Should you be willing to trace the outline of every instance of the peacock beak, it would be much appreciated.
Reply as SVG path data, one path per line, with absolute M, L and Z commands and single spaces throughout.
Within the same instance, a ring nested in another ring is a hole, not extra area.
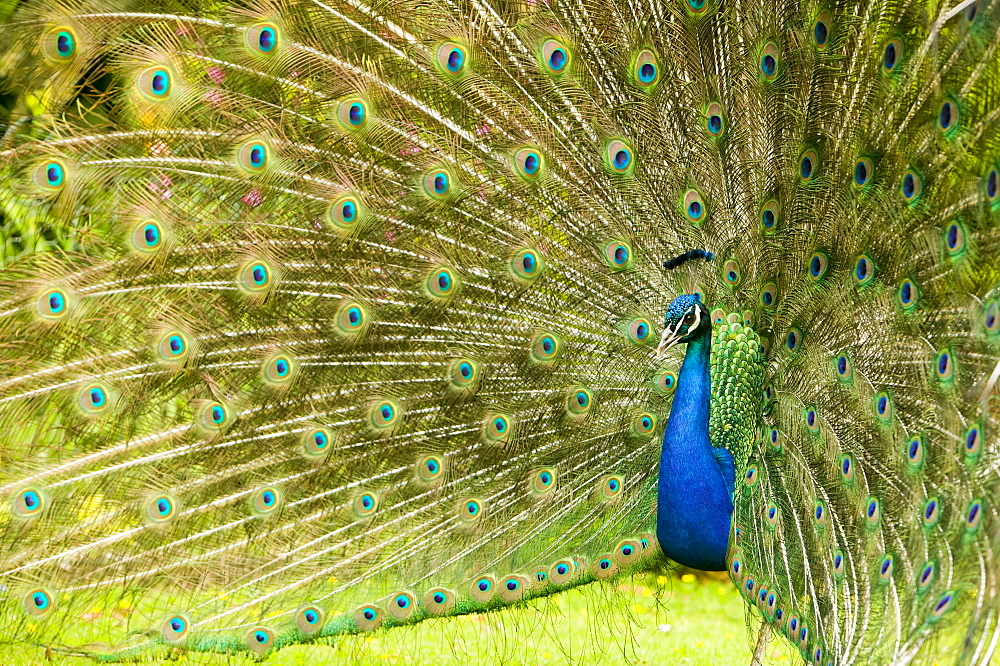
M 662 358 L 669 349 L 680 341 L 683 336 L 678 333 L 678 332 L 667 329 L 663 331 L 657 350 L 656 348 L 657 359 Z

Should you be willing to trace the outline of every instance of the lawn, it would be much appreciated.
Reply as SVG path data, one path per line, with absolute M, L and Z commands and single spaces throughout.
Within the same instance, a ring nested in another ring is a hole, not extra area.
M 613 585 L 596 584 L 530 603 L 527 607 L 503 612 L 424 622 L 418 625 L 336 640 L 333 646 L 309 645 L 286 648 L 259 662 L 247 657 L 189 653 L 177 655 L 177 660 L 158 663 L 214 664 L 288 666 L 335 664 L 383 665 L 387 664 L 440 665 L 602 664 L 613 663 L 643 664 L 744 665 L 750 662 L 752 638 L 747 630 L 742 599 L 724 575 L 678 573 L 623 580 Z M 0 648 L 0 665 L 21 666 L 46 663 L 43 649 Z M 777 638 L 769 645 L 766 662 L 774 664 L 800 664 L 798 654 Z M 54 655 L 51 664 L 67 666 L 93 664 L 89 659 Z

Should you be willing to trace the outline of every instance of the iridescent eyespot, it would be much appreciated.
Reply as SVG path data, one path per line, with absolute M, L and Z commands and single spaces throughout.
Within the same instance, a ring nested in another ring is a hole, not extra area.
M 818 50 L 822 50 L 826 48 L 829 40 L 829 31 L 832 24 L 832 20 L 831 15 L 827 12 L 822 12 L 813 24 L 813 40 Z
M 209 432 L 218 432 L 226 428 L 230 425 L 230 418 L 229 411 L 226 406 L 218 402 L 208 402 L 199 410 L 197 420 L 198 425 L 203 429 Z
M 702 195 L 696 189 L 689 189 L 684 194 L 681 201 L 681 206 L 686 219 L 693 223 L 697 224 L 703 221 L 707 214 L 707 209 Z
M 540 174 L 543 168 L 543 158 L 541 152 L 535 148 L 523 148 L 515 153 L 513 160 L 514 167 L 519 176 L 527 180 L 533 180 Z
M 416 600 L 413 594 L 407 591 L 396 593 L 388 604 L 389 613 L 398 620 L 404 620 L 410 617 L 416 608 Z
M 448 589 L 437 587 L 427 591 L 423 597 L 423 604 L 426 610 L 432 615 L 440 616 L 448 613 L 454 605 L 455 601 L 455 594 Z
M 897 303 L 905 310 L 909 310 L 916 307 L 920 296 L 920 292 L 916 283 L 911 280 L 907 279 L 901 282 L 897 290 Z
M 613 557 L 618 564 L 624 566 L 628 566 L 635 563 L 639 558 L 643 556 L 644 552 L 640 545 L 639 541 L 631 539 L 620 542 L 614 550 Z
M 111 404 L 112 400 L 108 388 L 100 383 L 89 383 L 82 388 L 79 393 L 77 399 L 77 403 L 81 411 L 88 416 L 94 416 L 105 412 Z
M 455 273 L 451 268 L 444 266 L 439 266 L 430 272 L 425 282 L 428 293 L 435 298 L 446 298 L 450 296 L 455 292 L 458 285 L 458 281 Z
M 982 439 L 980 426 L 976 424 L 968 428 L 963 439 L 963 451 L 966 462 L 975 462 L 981 454 L 982 448 Z
M 592 395 L 589 389 L 578 386 L 570 389 L 566 399 L 566 410 L 572 415 L 581 415 L 586 413 L 590 410 L 592 402 Z
M 485 435 L 487 440 L 494 443 L 498 443 L 506 441 L 510 436 L 512 427 L 510 417 L 502 414 L 492 414 L 486 418 L 483 427 Z
M 639 344 L 643 344 L 650 340 L 650 334 L 652 329 L 649 320 L 644 318 L 640 318 L 631 321 L 628 326 L 627 333 L 628 338 L 633 342 Z
M 597 579 L 606 579 L 611 577 L 618 572 L 618 566 L 614 559 L 612 554 L 605 554 L 597 558 L 591 566 L 591 572 Z
M 880 506 L 878 501 L 875 497 L 870 497 L 867 502 L 864 509 L 864 516 L 866 521 L 871 525 L 877 525 L 880 517 Z
M 858 285 L 863 286 L 869 284 L 873 278 L 876 272 L 876 267 L 873 261 L 867 255 L 862 255 L 856 260 L 855 267 L 853 274 L 855 280 Z
M 761 224 L 765 231 L 768 232 L 775 230 L 779 224 L 781 219 L 781 209 L 777 200 L 771 199 L 763 204 L 760 213 L 760 218 Z
M 280 489 L 273 487 L 268 487 L 259 490 L 254 493 L 251 500 L 252 506 L 255 511 L 260 514 L 266 514 L 271 512 L 280 507 L 283 496 L 282 496 Z
M 853 184 L 855 188 L 862 188 L 869 184 L 874 173 L 874 164 L 871 159 L 862 157 L 858 159 L 855 165 L 853 177 Z
M 918 435 L 907 441 L 904 445 L 907 463 L 911 470 L 916 471 L 922 467 L 924 459 L 925 448 L 922 436 Z
M 357 228 L 358 223 L 363 219 L 366 211 L 361 205 L 359 198 L 352 194 L 345 194 L 332 202 L 327 211 L 326 219 L 336 228 L 342 231 L 348 231 Z
M 630 267 L 632 263 L 632 253 L 630 248 L 627 244 L 620 242 L 613 242 L 606 245 L 604 249 L 604 256 L 606 261 L 611 268 L 618 270 L 624 269 Z
M 157 220 L 149 218 L 144 220 L 133 226 L 129 236 L 129 241 L 130 245 L 133 250 L 142 254 L 153 254 L 163 246 L 163 228 Z
M 940 597 L 932 609 L 929 619 L 933 622 L 939 619 L 950 610 L 954 603 L 956 592 L 952 590 L 949 590 Z
M 22 601 L 22 605 L 26 612 L 32 616 L 39 617 L 50 613 L 55 607 L 55 598 L 50 591 L 41 588 L 37 588 L 28 592 L 24 597 Z
M 776 77 L 780 63 L 778 46 L 772 42 L 767 42 L 761 50 L 759 56 L 759 61 L 760 71 L 764 79 L 770 81 Z
M 677 383 L 677 377 L 673 372 L 665 371 L 656 376 L 654 383 L 655 386 L 658 391 L 664 394 L 669 394 L 673 392 Z
M 890 73 L 894 71 L 898 65 L 903 55 L 903 44 L 897 39 L 887 43 L 883 51 L 882 63 L 883 69 L 886 73 Z
M 256 627 L 249 630 L 245 636 L 245 642 L 248 648 L 255 653 L 259 654 L 263 654 L 267 652 L 272 648 L 274 640 L 274 632 L 265 627 Z
M 23 489 L 15 495 L 12 502 L 14 514 L 23 518 L 35 517 L 41 514 L 45 506 L 45 496 L 41 490 L 31 487 Z
M 310 456 L 317 456 L 326 455 L 329 451 L 334 440 L 333 432 L 325 428 L 315 427 L 307 430 L 303 435 L 302 440 L 303 451 Z
M 953 99 L 946 99 L 942 104 L 938 112 L 937 125 L 938 129 L 946 134 L 950 133 L 959 125 L 960 119 L 960 107 Z
M 818 153 L 814 150 L 808 150 L 801 155 L 799 159 L 799 176 L 803 182 L 807 182 L 813 179 L 816 175 L 820 166 Z
M 549 580 L 558 585 L 565 585 L 571 581 L 576 572 L 576 565 L 571 559 L 562 559 L 553 564 L 549 571 Z
M 532 249 L 523 249 L 518 252 L 511 258 L 510 267 L 515 277 L 521 280 L 528 281 L 532 281 L 542 274 L 545 268 L 544 259 L 540 253 Z
M 278 29 L 275 25 L 267 23 L 261 23 L 250 27 L 244 32 L 244 44 L 248 51 L 254 54 L 265 55 L 271 55 L 276 52 L 279 45 L 279 34 Z
M 891 579 L 893 570 L 894 561 L 892 556 L 887 554 L 882 559 L 878 566 L 878 573 L 881 582 L 886 583 Z
M 846 561 L 842 551 L 836 550 L 833 557 L 833 573 L 835 578 L 840 579 L 842 578 L 844 574 Z
M 854 480 L 854 466 L 852 457 L 846 454 L 841 457 L 840 468 L 839 466 L 842 480 L 848 484 Z
M 437 62 L 442 71 L 448 75 L 455 76 L 461 74 L 465 69 L 467 62 L 467 52 L 465 48 L 459 45 L 452 43 L 446 43 L 439 46 L 437 50 Z
M 347 300 L 339 307 L 336 319 L 337 328 L 343 335 L 353 335 L 361 332 L 367 325 L 369 318 L 367 309 L 361 304 L 352 300 Z
M 369 419 L 371 424 L 377 429 L 383 430 L 393 427 L 399 423 L 401 416 L 401 410 L 398 404 L 391 400 L 383 400 L 372 405 Z
M 177 503 L 172 497 L 165 495 L 153 496 L 146 504 L 146 516 L 149 521 L 156 524 L 164 523 L 175 517 L 178 511 L 178 507 Z
M 252 261 L 245 265 L 240 272 L 239 277 L 239 284 L 242 289 L 252 294 L 260 293 L 266 291 L 270 286 L 272 282 L 272 272 L 268 264 L 262 261 Z
M 803 413 L 804 420 L 808 430 L 814 435 L 819 434 L 820 428 L 820 424 L 818 415 L 816 409 L 812 408 L 807 408 Z
M 841 353 L 835 357 L 833 363 L 835 372 L 839 380 L 846 382 L 853 381 L 853 365 L 849 356 L 845 353 Z
M 759 478 L 759 473 L 756 467 L 751 466 L 746 471 L 743 476 L 743 480 L 746 487 L 750 488 L 755 487 L 757 483 Z
M 818 501 L 814 507 L 813 516 L 815 521 L 818 526 L 825 526 L 827 523 L 827 511 L 825 503 Z
M 353 512 L 359 517 L 368 517 L 375 513 L 379 506 L 379 496 L 373 492 L 367 491 L 361 491 L 354 499 L 351 504 Z
M 533 361 L 541 363 L 546 363 L 554 361 L 561 354 L 562 346 L 561 341 L 559 337 L 550 333 L 541 333 L 534 338 L 531 345 L 531 354 Z
M 802 344 L 803 334 L 801 330 L 797 328 L 792 328 L 787 332 L 785 339 L 785 344 L 788 350 L 792 352 L 798 351 Z
M 697 15 L 705 13 L 709 6 L 708 0 L 686 0 L 686 5 L 690 12 Z
M 653 433 L 656 427 L 657 421 L 656 417 L 654 415 L 647 413 L 642 413 L 635 417 L 633 421 L 633 432 L 639 436 L 647 436 Z
M 351 98 L 340 101 L 337 110 L 337 118 L 341 127 L 349 131 L 358 130 L 366 125 L 368 118 L 368 109 L 365 100 L 358 98 Z
M 606 475 L 597 480 L 597 488 L 600 494 L 606 499 L 614 499 L 620 496 L 624 485 L 621 477 L 614 475 Z
M 808 274 L 813 280 L 818 281 L 824 277 L 829 267 L 829 261 L 827 255 L 821 252 L 815 252 L 810 258 L 808 264 Z
M 552 490 L 556 487 L 556 471 L 551 468 L 543 468 L 532 473 L 530 477 L 530 488 L 535 493 L 541 494 L 546 493 Z
M 960 222 L 955 221 L 946 228 L 944 236 L 945 246 L 949 255 L 955 256 L 963 253 L 966 248 L 966 235 L 964 227 Z
M 416 468 L 417 474 L 420 479 L 428 482 L 437 480 L 441 477 L 444 467 L 444 460 L 438 456 L 428 456 L 418 461 Z
M 460 503 L 459 510 L 459 516 L 462 521 L 468 523 L 476 522 L 480 520 L 484 512 L 483 503 L 477 499 L 469 499 Z
M 967 509 L 965 518 L 966 522 L 966 529 L 969 533 L 978 530 L 978 529 L 982 520 L 983 511 L 982 510 L 982 501 L 977 499 L 970 503 Z
M 706 109 L 705 113 L 707 130 L 712 137 L 719 137 L 725 132 L 725 117 L 724 115 L 722 105 L 712 102 Z
M 786 633 L 793 642 L 797 641 L 799 625 L 799 619 L 794 615 L 790 615 L 787 620 L 786 627 Z
M 623 174 L 631 172 L 634 166 L 633 152 L 630 146 L 621 140 L 612 140 L 607 145 L 605 151 L 605 159 L 609 167 L 614 173 Z
M 991 336 L 995 335 L 1000 332 L 1000 300 L 994 300 L 985 306 L 982 315 L 982 319 L 986 333 Z
M 479 379 L 480 371 L 478 362 L 470 359 L 457 359 L 452 361 L 449 368 L 448 381 L 453 388 L 464 390 L 470 389 L 476 385 Z
M 761 304 L 767 309 L 771 308 L 777 303 L 777 287 L 775 283 L 771 282 L 765 284 L 761 292 L 760 299 Z
M 262 171 L 268 164 L 270 157 L 270 149 L 268 145 L 262 141 L 257 140 L 244 143 L 237 149 L 237 163 L 240 168 L 250 173 L 256 173 Z
M 919 175 L 914 170 L 908 170 L 904 175 L 901 184 L 900 190 L 905 200 L 911 203 L 917 200 L 922 190 L 922 181 Z
M 425 174 L 423 180 L 424 192 L 433 198 L 440 199 L 446 198 L 450 193 L 452 189 L 452 178 L 449 172 L 444 169 L 435 169 Z
M 188 633 L 190 628 L 190 621 L 184 615 L 176 615 L 167 619 L 161 626 L 161 635 L 167 643 L 176 644 L 182 641 Z
M 780 517 L 780 510 L 775 504 L 771 504 L 766 507 L 764 514 L 765 520 L 769 528 L 775 529 L 779 523 Z
M 297 611 L 295 617 L 297 626 L 304 634 L 309 635 L 315 634 L 323 627 L 325 615 L 324 611 L 320 608 L 316 606 L 306 606 Z
M 783 447 L 780 436 L 780 432 L 776 428 L 771 428 L 767 433 L 767 437 L 771 448 L 777 451 L 781 451 Z
M 987 199 L 990 203 L 997 203 L 1000 199 L 1000 174 L 996 168 L 994 168 L 989 171 L 985 180 L 985 192 Z
M 734 548 L 731 552 L 728 569 L 730 576 L 734 583 L 742 579 L 742 572 L 743 568 L 741 551 L 737 548 Z
M 928 561 L 924 566 L 917 574 L 917 579 L 918 593 L 923 594 L 929 589 L 936 576 L 936 563 L 933 561 Z
M 543 67 L 549 72 L 553 74 L 562 74 L 568 70 L 570 62 L 570 54 L 566 46 L 554 39 L 549 39 L 543 43 L 540 54 Z
M 52 63 L 64 63 L 72 60 L 77 53 L 78 47 L 78 42 L 75 31 L 67 26 L 60 26 L 51 29 L 43 34 L 40 41 L 41 51 L 44 58 Z
M 924 528 L 930 528 L 937 524 L 940 513 L 940 505 L 938 500 L 935 496 L 927 500 L 923 505 L 921 511 L 921 518 Z
M 500 597 L 505 601 L 512 602 L 522 599 L 528 591 L 528 580 L 522 576 L 516 575 L 512 575 L 501 580 L 498 589 Z
M 367 632 L 373 631 L 381 626 L 385 619 L 383 611 L 377 606 L 370 604 L 365 604 L 357 608 L 353 614 L 353 619 L 360 630 Z
M 660 72 L 657 60 L 653 52 L 648 49 L 643 49 L 637 55 L 634 61 L 633 70 L 635 78 L 639 86 L 646 89 L 650 89 L 656 85 L 660 78 Z
M 492 575 L 486 575 L 476 578 L 470 587 L 471 595 L 475 601 L 482 603 L 486 603 L 492 600 L 496 593 L 496 589 L 497 585 L 496 580 Z
M 893 405 L 890 396 L 885 392 L 880 392 L 873 398 L 873 410 L 877 418 L 884 423 L 888 423 L 892 421 L 893 415 Z
M 950 351 L 945 350 L 938 353 L 934 366 L 938 380 L 945 383 L 951 382 L 954 377 L 954 361 L 953 356 Z
M 155 65 L 142 70 L 136 80 L 137 91 L 148 102 L 159 102 L 167 100 L 171 94 L 173 86 L 173 74 L 166 66 Z
M 274 386 L 284 386 L 290 383 L 296 373 L 298 367 L 294 360 L 289 356 L 284 354 L 277 354 L 265 360 L 262 366 L 262 376 L 264 381 L 268 384 Z
M 735 260 L 729 260 L 722 266 L 722 277 L 724 284 L 728 287 L 734 288 L 740 284 L 742 275 L 739 263 Z
M 54 195 L 62 190 L 67 181 L 68 166 L 63 159 L 51 158 L 40 162 L 31 170 L 31 180 L 39 194 L 45 196 Z

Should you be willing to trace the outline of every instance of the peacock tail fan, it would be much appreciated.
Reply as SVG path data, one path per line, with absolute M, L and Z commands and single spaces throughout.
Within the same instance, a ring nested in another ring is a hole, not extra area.
M 999 380 L 1000 374 L 1000 2 L 696 0 L 585 3 L 568 0 L 259 1 L 231 4 L 26 2 L 5 27 L 0 65 L 40 113 L 10 124 L 0 145 L 0 206 L 35 210 L 79 237 L 73 249 L 35 254 L 0 271 L 0 571 L 2 640 L 65 647 L 113 661 L 184 650 L 254 653 L 437 617 L 494 610 L 659 563 L 656 498 L 661 439 L 678 382 L 682 350 L 656 353 L 667 303 L 695 293 L 712 318 L 711 443 L 729 450 L 736 470 L 728 568 L 748 604 L 815 664 L 930 661 L 945 654 L 962 663 L 987 663 L 1000 639 Z M 700 247 L 715 258 L 662 264 Z

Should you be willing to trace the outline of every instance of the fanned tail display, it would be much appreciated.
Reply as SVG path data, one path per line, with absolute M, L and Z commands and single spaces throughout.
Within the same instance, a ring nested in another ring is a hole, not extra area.
M 0 145 L 3 210 L 32 210 L 78 235 L 74 250 L 35 253 L 0 270 L 0 627 L 3 637 L 119 661 L 175 650 L 256 653 L 444 616 L 490 611 L 672 560 L 705 569 L 727 569 L 749 605 L 811 663 L 988 663 L 1000 639 L 1000 182 L 1000 2 L 703 0 L 586 3 L 573 0 L 254 1 L 227 7 L 55 0 L 25 3 L 5 27 L 0 67 L 43 114 L 11 122 Z

